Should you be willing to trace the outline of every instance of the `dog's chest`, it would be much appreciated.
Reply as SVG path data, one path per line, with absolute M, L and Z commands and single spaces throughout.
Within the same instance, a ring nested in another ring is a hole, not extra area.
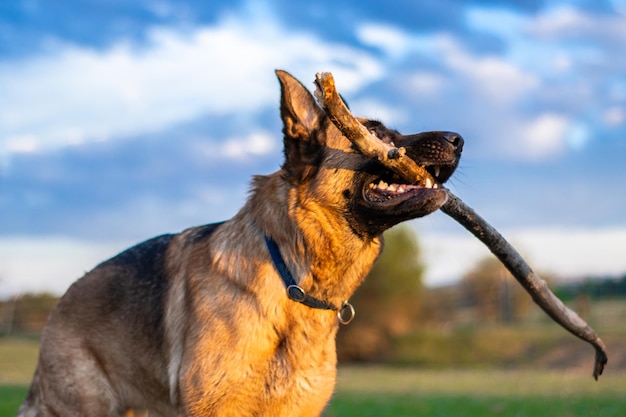
M 334 391 L 336 375 L 335 334 L 337 323 L 336 314 L 330 311 L 314 310 L 288 299 L 285 304 L 277 308 L 278 303 L 269 303 L 275 307 L 269 308 L 262 301 L 240 305 L 236 316 L 220 315 L 214 310 L 209 315 L 198 315 L 198 325 L 202 322 L 203 331 L 197 333 L 187 346 L 189 350 L 186 355 L 190 360 L 182 365 L 181 384 L 182 403 L 199 407 L 196 413 L 208 407 L 214 410 L 231 410 L 231 414 L 225 413 L 220 415 L 299 416 L 319 416 Z

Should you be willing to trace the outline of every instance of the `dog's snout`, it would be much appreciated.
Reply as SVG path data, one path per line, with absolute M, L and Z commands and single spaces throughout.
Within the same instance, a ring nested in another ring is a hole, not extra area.
M 463 137 L 459 134 L 454 132 L 444 132 L 443 134 L 443 138 L 453 146 L 457 151 L 461 151 L 463 147 L 464 141 Z

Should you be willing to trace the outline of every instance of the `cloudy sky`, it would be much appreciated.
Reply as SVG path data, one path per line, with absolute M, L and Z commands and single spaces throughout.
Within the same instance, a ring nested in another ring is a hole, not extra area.
M 459 131 L 466 139 L 464 158 L 449 187 L 510 239 L 535 268 L 568 279 L 594 274 L 625 274 L 626 270 L 626 0 L 598 1 L 401 0 L 390 2 L 367 0 L 299 2 L 284 1 L 100 0 L 17 0 L 0 4 L 0 296 L 25 291 L 63 291 L 70 283 L 100 261 L 134 243 L 156 235 L 231 217 L 245 200 L 250 175 L 275 171 L 281 163 L 281 127 L 278 112 L 279 91 L 274 68 L 289 70 L 311 88 L 315 72 L 332 70 L 339 88 L 357 114 L 381 120 L 405 133 L 429 130 Z M 450 283 L 489 252 L 442 212 L 410 223 L 419 236 L 429 284 Z

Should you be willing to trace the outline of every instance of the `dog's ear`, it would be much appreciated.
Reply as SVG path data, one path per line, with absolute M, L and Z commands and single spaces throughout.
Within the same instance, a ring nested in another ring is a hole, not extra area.
M 285 161 L 283 167 L 292 180 L 302 181 L 314 173 L 317 165 L 321 158 L 321 150 L 324 144 L 320 128 L 325 117 L 325 113 L 317 104 L 310 92 L 296 79 L 285 71 L 277 70 L 276 74 L 281 84 L 281 103 L 280 110 L 283 123 Z

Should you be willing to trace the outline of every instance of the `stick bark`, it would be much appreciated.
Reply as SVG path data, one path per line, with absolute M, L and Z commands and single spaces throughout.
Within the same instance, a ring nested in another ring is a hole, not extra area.
M 505 266 L 539 306 L 555 321 L 574 335 L 592 345 L 595 350 L 593 377 L 597 380 L 603 371 L 608 359 L 604 343 L 592 328 L 572 310 L 567 307 L 551 291 L 544 280 L 535 274 L 518 252 L 510 245 L 502 235 L 459 198 L 447 189 L 448 199 L 440 209 L 459 223 L 485 244 L 489 249 Z M 316 98 L 330 119 L 339 129 L 357 148 L 365 156 L 378 159 L 380 162 L 411 183 L 418 183 L 429 174 L 406 155 L 404 149 L 383 143 L 370 133 L 350 112 L 337 92 L 332 73 L 321 73 L 316 75 L 315 83 L 317 87 L 315 93 Z

